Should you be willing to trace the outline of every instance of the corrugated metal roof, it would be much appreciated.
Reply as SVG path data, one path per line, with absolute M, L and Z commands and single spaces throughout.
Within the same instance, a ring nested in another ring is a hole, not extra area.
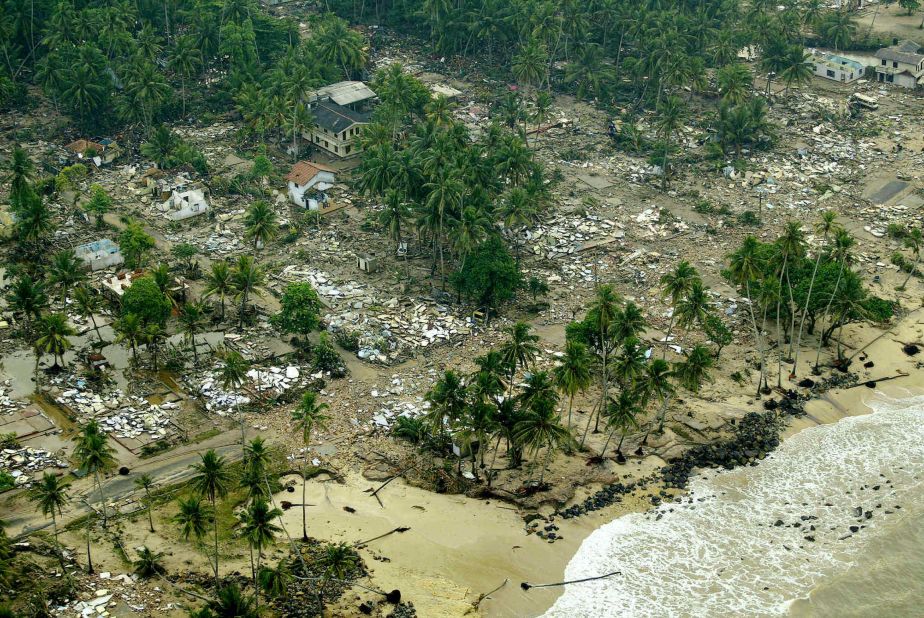
M 344 81 L 328 85 L 315 91 L 311 98 L 312 100 L 325 99 L 329 99 L 335 103 L 344 106 L 370 99 L 378 96 L 366 84 L 360 81 Z

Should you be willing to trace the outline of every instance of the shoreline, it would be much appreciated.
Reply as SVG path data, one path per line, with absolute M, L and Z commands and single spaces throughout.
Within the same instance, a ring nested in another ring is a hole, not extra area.
M 648 497 L 655 484 L 622 497 L 623 501 L 572 519 L 554 518 L 561 539 L 551 544 L 531 534 L 527 535 L 522 515 L 529 511 L 495 500 L 482 500 L 459 495 L 438 494 L 409 485 L 399 478 L 379 494 L 384 505 L 380 506 L 365 490 L 379 484 L 353 472 L 344 484 L 308 482 L 308 503 L 319 505 L 309 509 L 309 534 L 327 540 L 355 543 L 403 525 L 412 529 L 375 541 L 361 551 L 371 576 L 362 582 L 384 590 L 401 589 L 404 599 L 413 602 L 419 614 L 436 618 L 469 615 L 500 616 L 539 616 L 546 612 L 563 592 L 563 588 L 521 590 L 520 582 L 539 584 L 562 581 L 567 566 L 592 531 L 624 515 L 648 511 L 653 507 Z M 858 386 L 832 389 L 806 402 L 804 416 L 792 418 L 780 435 L 781 442 L 808 427 L 831 424 L 843 418 L 872 412 L 866 403 L 879 394 L 900 399 L 924 390 L 924 371 L 916 367 L 917 360 L 902 353 L 895 340 L 911 340 L 920 335 L 915 310 L 890 329 L 892 336 L 883 337 L 867 347 L 866 356 L 876 364 L 870 369 L 855 361 L 852 367 L 859 376 Z M 633 476 L 649 474 L 665 464 L 658 456 L 650 455 L 641 460 L 631 460 L 624 469 Z M 371 598 L 369 593 L 356 589 L 343 597 L 344 612 Z M 867 325 L 857 325 L 848 332 L 850 341 L 863 340 L 882 331 Z M 293 507 L 283 518 L 292 535 L 301 527 L 301 510 Z M 896 374 L 900 370 L 909 374 L 869 389 L 864 382 Z M 599 488 L 592 485 L 579 488 L 569 504 L 579 503 Z M 482 595 L 502 584 L 508 582 L 475 608 L 473 604 Z M 354 513 L 345 512 L 344 505 L 357 509 Z

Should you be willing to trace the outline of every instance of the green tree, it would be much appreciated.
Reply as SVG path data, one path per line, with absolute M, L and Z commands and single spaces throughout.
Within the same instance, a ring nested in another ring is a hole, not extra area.
M 89 421 L 73 439 L 75 443 L 74 456 L 80 468 L 93 475 L 94 481 L 99 492 L 104 528 L 108 526 L 108 517 L 106 505 L 106 499 L 103 488 L 100 475 L 116 466 L 115 451 L 109 444 L 107 435 L 101 431 L 96 421 Z
M 89 319 L 100 343 L 102 343 L 103 339 L 96 321 L 96 313 L 100 311 L 102 305 L 100 296 L 83 285 L 79 285 L 74 291 L 74 300 L 76 312 L 84 319 Z
M 782 67 L 779 74 L 785 85 L 787 91 L 794 85 L 804 85 L 810 83 L 814 72 L 814 67 L 811 55 L 804 51 L 801 45 L 792 45 L 787 48 Z
M 6 297 L 10 308 L 15 312 L 22 313 L 25 319 L 25 326 L 28 330 L 31 326 L 31 320 L 40 318 L 43 309 L 48 306 L 48 300 L 43 283 L 34 281 L 29 275 L 23 274 L 16 279 Z
M 511 394 L 518 369 L 527 369 L 534 361 L 539 352 L 538 342 L 540 338 L 531 332 L 531 327 L 527 322 L 518 321 L 507 330 L 508 338 L 502 345 L 500 349 L 502 363 L 508 368 L 508 387 Z
M 191 466 L 195 473 L 190 482 L 191 486 L 199 495 L 208 499 L 211 505 L 213 515 L 214 547 L 214 570 L 216 587 L 219 587 L 219 562 L 217 500 L 228 495 L 231 480 L 225 459 L 216 453 L 215 449 L 210 449 L 201 455 L 201 461 Z
M 322 26 L 317 36 L 317 44 L 320 57 L 324 60 L 343 69 L 345 79 L 349 80 L 357 72 L 365 66 L 366 62 L 365 42 L 359 33 L 348 28 L 345 21 L 335 17 L 330 17 Z
M 236 298 L 240 301 L 239 314 L 239 326 L 242 327 L 246 313 L 248 299 L 253 295 L 260 295 L 264 279 L 264 273 L 254 262 L 252 256 L 240 255 L 231 272 L 231 279 Z
M 907 15 L 910 16 L 919 9 L 921 5 L 920 0 L 898 0 L 898 5 L 907 11 Z
M 127 343 L 132 351 L 132 359 L 137 362 L 137 348 L 143 339 L 144 331 L 144 324 L 137 314 L 129 313 L 113 323 L 113 329 L 116 334 L 115 343 Z
M 729 255 L 729 265 L 728 278 L 737 285 L 744 288 L 748 303 L 748 311 L 757 346 L 760 359 L 760 374 L 758 382 L 756 397 L 760 398 L 762 386 L 765 378 L 765 359 L 762 335 L 757 323 L 756 314 L 757 309 L 754 302 L 751 290 L 751 283 L 761 280 L 763 267 L 762 259 L 758 252 L 759 243 L 754 236 L 749 235 L 744 240 L 740 248 L 735 252 Z
M 48 269 L 48 279 L 51 284 L 59 286 L 62 294 L 62 303 L 66 300 L 67 292 L 72 288 L 86 279 L 86 275 L 83 263 L 77 258 L 75 252 L 69 248 L 56 253 L 53 257 Z
M 203 305 L 198 302 L 193 303 L 186 303 L 183 307 L 180 313 L 179 318 L 183 333 L 193 353 L 194 359 L 194 364 L 198 366 L 198 351 L 196 341 L 196 336 L 203 330 L 204 314 Z
M 120 234 L 118 241 L 119 247 L 124 258 L 126 267 L 130 269 L 140 268 L 146 265 L 147 261 L 146 257 L 150 250 L 154 248 L 156 244 L 153 238 L 145 232 L 141 224 L 135 221 L 129 221 L 126 226 Z
M 616 398 L 610 400 L 606 412 L 606 426 L 609 431 L 607 439 L 600 453 L 604 456 L 611 438 L 616 432 L 620 432 L 620 439 L 616 447 L 617 461 L 625 461 L 621 449 L 625 438 L 630 430 L 638 427 L 637 417 L 643 412 L 638 395 L 633 389 L 623 389 Z
M 591 357 L 585 344 L 575 341 L 568 341 L 563 355 L 560 359 L 560 364 L 555 367 L 553 371 L 557 387 L 563 395 L 567 395 L 569 400 L 568 411 L 568 422 L 567 426 L 570 430 L 572 424 L 572 411 L 574 399 L 577 394 L 585 391 L 592 384 L 591 365 Z
M 194 266 L 193 259 L 199 252 L 196 246 L 185 242 L 174 245 L 171 249 L 171 253 L 173 257 L 181 261 L 183 268 L 186 273 L 191 273 L 197 270 Z
M 209 525 L 213 520 L 214 514 L 212 509 L 208 504 L 204 504 L 201 497 L 194 496 L 178 499 L 178 512 L 173 518 L 173 522 L 180 527 L 180 535 L 183 540 L 189 541 L 191 535 L 196 541 L 200 542 L 207 532 Z M 214 570 L 214 565 L 210 556 L 208 556 L 210 567 Z
M 133 315 L 140 320 L 142 326 L 154 323 L 161 324 L 166 321 L 172 311 L 172 303 L 164 294 L 153 277 L 148 275 L 135 279 L 122 296 L 122 316 Z
M 302 501 L 303 542 L 308 542 L 307 529 L 307 510 L 306 499 L 307 473 L 309 462 L 309 451 L 311 435 L 315 428 L 324 428 L 329 417 L 323 413 L 328 409 L 328 404 L 317 402 L 317 394 L 312 391 L 306 391 L 299 404 L 293 412 L 292 417 L 301 433 L 304 447 Z
M 275 536 L 283 530 L 273 521 L 282 516 L 282 511 L 271 507 L 264 499 L 256 499 L 247 508 L 239 514 L 239 519 L 241 528 L 240 535 L 248 542 L 251 552 L 251 562 L 256 604 L 259 609 L 259 588 L 256 574 L 259 570 L 264 548 L 275 541 Z M 256 561 L 254 564 L 254 554 L 256 550 Z
M 667 347 L 671 339 L 674 324 L 678 317 L 678 309 L 684 299 L 691 291 L 694 285 L 699 279 L 699 275 L 696 269 L 686 260 L 680 260 L 673 270 L 660 277 L 661 299 L 668 299 L 672 307 L 672 312 L 665 338 L 665 346 L 662 353 L 662 359 L 666 356 Z
M 43 354 L 52 354 L 54 359 L 53 368 L 59 368 L 58 357 L 64 364 L 64 353 L 73 346 L 67 337 L 76 335 L 76 331 L 68 324 L 66 315 L 59 313 L 54 313 L 41 316 L 38 326 L 39 337 L 36 342 L 36 346 Z
M 102 186 L 94 183 L 90 188 L 90 198 L 83 206 L 84 210 L 94 216 L 96 227 L 100 230 L 104 225 L 104 215 L 110 211 L 113 203 L 112 199 Z
M 223 322 L 225 318 L 225 303 L 228 297 L 232 296 L 234 291 L 234 286 L 231 268 L 227 261 L 216 261 L 211 264 L 209 273 L 206 276 L 203 298 L 218 297 L 220 306 L 220 318 Z
M 301 337 L 300 345 L 306 350 L 308 346 L 308 335 L 319 327 L 320 321 L 321 302 L 319 296 L 310 283 L 305 282 L 287 284 L 280 302 L 281 310 L 271 318 L 273 323 L 282 332 L 295 334 Z
M 515 261 L 510 255 L 500 238 L 493 236 L 474 249 L 465 261 L 461 269 L 452 275 L 451 283 L 460 295 L 474 302 L 485 311 L 488 318 L 502 304 L 514 298 L 516 291 L 522 283 L 522 276 Z
M 812 300 L 812 294 L 815 282 L 824 252 L 819 248 L 816 252 L 816 257 L 804 305 L 802 306 L 799 330 L 796 340 L 795 351 L 793 358 L 793 364 L 791 373 L 795 375 L 797 370 L 798 358 L 801 351 L 801 343 L 805 320 L 809 313 L 808 309 Z M 819 223 L 816 226 L 816 232 L 821 234 L 823 244 L 827 243 L 830 235 L 837 232 L 840 226 L 836 221 L 836 213 L 829 210 L 822 213 Z
M 737 62 L 733 62 L 722 67 L 717 71 L 718 90 L 724 100 L 733 105 L 739 105 L 748 99 L 753 85 L 753 77 L 749 68 L 745 65 Z
M 155 531 L 153 523 L 152 509 L 153 507 L 150 494 L 150 490 L 154 485 L 154 478 L 147 474 L 143 474 L 134 480 L 134 485 L 144 491 L 146 509 L 149 521 L 149 531 L 153 534 Z
M 243 594 L 239 586 L 234 582 L 218 589 L 218 594 L 216 599 L 209 602 L 208 607 L 214 614 L 214 618 L 259 618 L 260 614 L 254 603 L 254 598 Z M 205 618 L 213 618 L 212 614 Z
M 254 251 L 255 252 L 275 237 L 278 231 L 278 224 L 276 214 L 268 203 L 262 200 L 258 200 L 251 205 L 246 212 L 244 220 L 245 228 L 245 239 L 252 242 Z
M 3 169 L 7 172 L 6 179 L 9 184 L 9 190 L 11 198 L 21 196 L 31 189 L 32 182 L 35 180 L 35 165 L 25 150 L 18 146 L 14 146 L 12 154 Z
M 63 516 L 63 509 L 70 500 L 68 488 L 69 484 L 53 474 L 46 471 L 40 480 L 34 484 L 28 493 L 29 501 L 35 503 L 37 507 L 45 517 L 51 517 L 52 521 L 55 549 L 64 570 L 63 557 L 59 541 L 57 520 L 59 516 Z
M 158 168 L 165 169 L 169 166 L 170 159 L 180 144 L 180 140 L 168 127 L 161 125 L 149 134 L 148 140 L 141 145 L 140 150 L 143 155 L 154 161 Z
M 143 578 L 149 578 L 155 575 L 163 575 L 167 572 L 165 568 L 161 563 L 164 554 L 160 552 L 154 552 L 145 546 L 138 551 L 138 557 L 133 563 L 134 573 Z
M 682 100 L 675 96 L 669 96 L 661 102 L 657 110 L 656 127 L 659 136 L 665 143 L 663 163 L 661 188 L 662 192 L 666 190 L 669 171 L 669 156 L 674 136 L 684 124 L 687 112 L 686 108 Z
M 186 105 L 187 101 L 186 90 L 186 81 L 196 75 L 200 64 L 200 55 L 199 50 L 193 38 L 187 35 L 178 38 L 175 45 L 171 48 L 169 58 L 169 68 L 181 79 L 182 115 L 186 116 Z
M 562 448 L 570 443 L 571 437 L 570 432 L 560 424 L 554 402 L 544 399 L 540 399 L 531 407 L 522 420 L 517 423 L 514 430 L 514 439 L 522 448 L 536 456 L 542 448 L 546 448 L 546 454 L 543 462 L 539 480 L 539 487 L 544 485 L 544 473 L 555 451 Z

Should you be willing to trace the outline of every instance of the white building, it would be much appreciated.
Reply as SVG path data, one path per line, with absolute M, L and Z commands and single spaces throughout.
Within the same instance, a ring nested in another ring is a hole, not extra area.
M 855 81 L 863 77 L 865 69 L 861 63 L 844 57 L 815 50 L 811 50 L 812 61 L 815 75 L 824 78 L 839 82 L 848 83 Z
M 306 161 L 301 161 L 296 163 L 286 177 L 290 200 L 295 204 L 312 211 L 325 210 L 324 206 L 328 203 L 328 197 L 326 191 L 332 187 L 336 180 L 336 170 L 322 164 Z
M 377 95 L 362 82 L 354 81 L 346 81 L 329 85 L 308 94 L 306 98 L 310 105 L 315 118 L 315 126 L 303 132 L 303 137 L 316 146 L 339 158 L 348 158 L 358 155 L 361 151 L 359 140 L 363 127 L 370 122 L 371 116 L 370 108 Z
M 84 244 L 76 247 L 74 251 L 77 258 L 81 259 L 88 268 L 92 271 L 99 270 L 124 263 L 124 260 L 118 245 L 109 239 L 102 239 L 94 242 Z
M 209 211 L 209 206 L 203 192 L 198 189 L 190 189 L 183 191 L 176 191 L 172 192 L 169 198 L 162 204 L 161 209 L 165 214 L 165 217 L 173 221 L 177 221 L 204 214 Z
M 913 41 L 905 40 L 896 45 L 878 50 L 875 54 L 880 63 L 876 65 L 877 81 L 884 83 L 892 83 L 901 87 L 914 89 L 924 81 L 924 55 L 919 53 L 920 46 Z

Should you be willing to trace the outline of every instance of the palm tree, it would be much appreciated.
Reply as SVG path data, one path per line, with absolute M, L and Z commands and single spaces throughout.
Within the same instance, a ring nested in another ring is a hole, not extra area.
M 601 456 L 605 456 L 607 446 L 615 432 L 620 432 L 620 439 L 616 447 L 617 461 L 625 461 L 621 451 L 622 444 L 630 429 L 638 427 L 637 417 L 642 411 L 639 397 L 636 391 L 632 389 L 623 389 L 615 399 L 611 399 L 607 408 L 606 417 L 606 424 L 609 434 L 601 452 Z
M 150 490 L 154 484 L 154 480 L 149 474 L 142 474 L 141 476 L 136 478 L 134 481 L 135 486 L 144 491 L 146 508 L 149 521 L 149 529 L 151 533 L 156 532 L 153 525 L 152 508 L 152 503 L 150 494 Z
M 202 454 L 200 462 L 191 466 L 195 473 L 190 482 L 192 487 L 199 495 L 207 498 L 211 505 L 212 511 L 215 515 L 213 520 L 214 540 L 214 565 L 216 588 L 219 583 L 218 521 L 217 512 L 217 499 L 226 497 L 230 483 L 230 476 L 225 459 L 217 454 L 213 449 L 209 449 L 206 453 Z
M 177 39 L 176 43 L 170 50 L 169 68 L 181 79 L 182 113 L 185 118 L 186 113 L 186 81 L 196 74 L 200 61 L 199 50 L 191 36 L 182 36 Z
M 398 190 L 390 189 L 385 195 L 383 210 L 379 214 L 379 222 L 387 228 L 389 235 L 396 243 L 396 248 L 399 248 L 402 243 L 402 228 L 404 224 L 411 216 L 411 209 L 404 200 L 402 195 Z
M 671 380 L 675 375 L 669 363 L 661 359 L 655 359 L 648 366 L 641 387 L 643 394 L 643 400 L 646 404 L 653 397 L 660 399 L 661 404 L 658 416 L 658 432 L 662 431 L 670 398 L 675 390 Z
M 39 324 L 39 336 L 36 342 L 36 347 L 43 353 L 53 355 L 54 361 L 53 368 L 59 368 L 58 357 L 63 364 L 65 352 L 73 346 L 67 337 L 76 335 L 76 331 L 68 324 L 66 316 L 60 313 L 42 315 Z
M 519 321 L 507 330 L 509 338 L 500 348 L 503 362 L 509 368 L 508 381 L 508 387 L 512 393 L 516 373 L 519 368 L 527 368 L 535 359 L 539 351 L 537 344 L 539 337 L 531 333 L 531 326 L 525 322 Z
M 132 352 L 132 359 L 137 362 L 137 347 L 142 340 L 144 331 L 142 322 L 139 316 L 130 313 L 125 315 L 120 320 L 116 320 L 113 324 L 113 328 L 116 333 L 116 343 L 128 343 Z
M 278 229 L 277 217 L 275 212 L 266 201 L 258 200 L 252 204 L 245 214 L 244 223 L 246 227 L 245 232 L 245 239 L 253 242 L 254 252 L 271 240 L 276 236 Z
M 761 278 L 762 270 L 761 258 L 758 254 L 758 240 L 750 234 L 744 240 L 740 248 L 730 255 L 729 272 L 731 280 L 738 285 L 744 287 L 748 302 L 749 314 L 754 332 L 760 358 L 760 374 L 757 389 L 756 398 L 760 398 L 765 374 L 764 355 L 764 350 L 761 331 L 757 326 L 756 309 L 751 293 L 751 281 L 757 281 Z
M 101 344 L 103 341 L 98 325 L 95 319 L 95 314 L 100 310 L 101 306 L 100 296 L 95 293 L 90 291 L 87 287 L 80 285 L 74 291 L 74 296 L 75 308 L 79 316 L 85 319 L 89 318 Z
M 334 65 L 341 67 L 347 80 L 351 79 L 352 75 L 366 64 L 366 55 L 363 37 L 358 33 L 348 28 L 343 20 L 336 18 L 330 20 L 321 30 L 317 37 L 317 43 L 321 58 Z
M 535 206 L 525 188 L 515 187 L 506 194 L 501 206 L 502 221 L 505 228 L 510 230 L 514 233 L 517 264 L 519 264 L 520 256 L 521 240 L 524 230 L 536 220 L 537 214 Z
M 43 282 L 36 282 L 29 276 L 24 274 L 18 277 L 14 282 L 10 291 L 7 295 L 7 301 L 11 309 L 24 315 L 26 329 L 30 328 L 32 319 L 39 319 L 42 310 L 48 305 L 48 298 L 45 292 L 45 288 Z
M 689 290 L 678 302 L 675 308 L 677 323 L 680 327 L 688 331 L 697 325 L 702 328 L 711 312 L 710 307 L 710 300 L 708 294 L 708 289 L 697 276 L 692 282 Z
M 823 320 L 827 321 L 832 304 L 838 296 L 838 290 L 842 279 L 843 273 L 848 264 L 852 261 L 851 250 L 855 242 L 853 238 L 846 230 L 839 229 L 834 238 L 834 246 L 832 250 L 832 258 L 839 264 L 838 275 L 836 279 L 834 288 L 828 301 L 824 313 Z M 824 337 L 819 337 L 814 368 L 814 372 L 818 374 L 818 369 L 820 360 L 821 348 L 825 339 Z
M 284 559 L 280 560 L 275 568 L 268 567 L 264 566 L 258 574 L 258 577 L 261 589 L 266 593 L 268 597 L 277 598 L 285 596 L 288 590 L 288 587 L 293 578 L 288 561 Z
M 580 342 L 568 341 L 563 355 L 560 360 L 560 364 L 553 369 L 556 384 L 559 390 L 569 398 L 568 415 L 568 429 L 572 427 L 572 411 L 574 398 L 577 394 L 586 390 L 593 383 L 590 369 L 591 358 L 586 346 Z
M 89 421 L 73 439 L 75 443 L 74 456 L 81 469 L 85 470 L 88 474 L 92 474 L 99 493 L 102 510 L 104 528 L 108 526 L 108 517 L 106 505 L 106 499 L 101 481 L 100 474 L 116 466 L 115 451 L 108 443 L 108 436 L 101 431 L 96 421 Z
M 856 33 L 857 27 L 852 15 L 845 10 L 841 9 L 826 12 L 819 21 L 819 34 L 830 44 L 834 47 L 835 51 L 846 48 L 853 40 Z
M 637 337 L 629 337 L 622 342 L 622 347 L 613 364 L 613 376 L 623 390 L 630 388 L 642 377 L 647 369 L 646 351 Z
M 354 550 L 348 545 L 342 542 L 327 545 L 321 557 L 320 562 L 323 570 L 319 586 L 319 597 L 323 598 L 323 594 L 329 581 L 334 579 L 342 582 L 358 567 L 358 558 Z
M 218 618 L 259 618 L 260 615 L 258 609 L 254 607 L 254 599 L 243 594 L 239 586 L 234 582 L 218 589 L 217 599 L 209 602 L 208 607 L 214 614 Z M 210 612 L 209 617 L 214 616 Z
M 673 330 L 673 326 L 678 316 L 678 309 L 683 299 L 688 296 L 693 287 L 695 282 L 699 280 L 699 275 L 696 269 L 686 260 L 681 260 L 673 270 L 663 275 L 660 280 L 661 292 L 662 299 L 669 299 L 672 307 L 672 311 L 667 332 L 665 336 L 665 346 L 662 353 L 662 359 L 666 356 L 667 347 Z
M 232 350 L 225 352 L 222 356 L 223 361 L 220 372 L 220 377 L 223 389 L 227 391 L 232 391 L 241 387 L 245 382 L 250 367 L 250 363 L 237 351 Z M 241 431 L 241 445 L 243 450 L 245 444 L 245 435 L 244 418 L 243 413 L 239 411 Z M 240 402 L 235 403 L 239 407 Z
M 233 268 L 231 274 L 231 280 L 236 296 L 240 301 L 239 327 L 243 327 L 244 318 L 248 299 L 252 294 L 260 295 L 264 279 L 264 272 L 254 262 L 252 256 L 240 255 Z
M 750 94 L 753 84 L 753 77 L 748 67 L 743 64 L 737 62 L 733 62 L 721 68 L 717 71 L 717 77 L 718 89 L 722 96 L 723 100 L 733 105 L 738 105 L 746 101 Z
M 52 259 L 48 272 L 48 276 L 50 284 L 60 286 L 62 298 L 62 302 L 64 302 L 69 289 L 86 279 L 86 274 L 83 265 L 78 259 L 74 251 L 70 249 L 65 249 L 55 254 Z
M 189 541 L 190 535 L 194 537 L 197 543 L 201 541 L 207 532 L 208 524 L 214 521 L 214 510 L 207 504 L 203 504 L 201 497 L 189 497 L 178 499 L 178 512 L 173 518 L 173 522 L 179 526 L 181 536 L 185 541 Z M 210 566 L 214 572 L 215 568 L 211 558 L 207 555 Z
M 802 259 L 804 254 L 804 235 L 801 229 L 801 224 L 790 220 L 785 226 L 782 234 L 778 239 L 776 245 L 782 260 L 778 285 L 782 291 L 784 279 L 787 283 L 789 303 L 789 310 L 791 314 L 791 332 L 795 317 L 795 309 L 791 284 L 789 274 L 793 261 Z M 778 372 L 778 387 L 781 387 L 782 369 L 782 351 L 781 330 L 780 326 L 782 293 L 779 294 L 776 305 Z
M 14 146 L 12 154 L 8 162 L 4 167 L 5 171 L 7 172 L 6 179 L 9 183 L 9 188 L 10 196 L 20 196 L 27 191 L 31 189 L 31 184 L 35 176 L 35 165 L 25 150 L 18 146 Z
M 905 289 L 913 274 L 917 272 L 921 257 L 922 249 L 924 249 L 924 237 L 922 237 L 922 230 L 916 227 L 909 230 L 904 239 L 903 243 L 906 248 L 912 251 L 915 258 L 913 265 L 906 278 L 901 285 L 901 288 Z
M 459 374 L 451 370 L 447 370 L 444 374 L 434 385 L 426 395 L 425 399 L 431 406 L 426 415 L 425 420 L 431 432 L 440 436 L 444 436 L 449 428 L 453 427 L 462 416 L 467 405 L 465 386 Z
M 679 97 L 669 95 L 659 106 L 657 112 L 656 126 L 659 137 L 665 142 L 661 188 L 662 192 L 666 190 L 669 171 L 669 157 L 674 135 L 683 125 L 687 112 L 685 105 Z
M 198 366 L 198 354 L 195 336 L 201 332 L 203 324 L 204 316 L 203 305 L 199 302 L 194 303 L 186 303 L 181 310 L 179 318 L 185 338 L 191 347 L 194 357 L 194 364 Z
M 270 455 L 263 438 L 258 436 L 245 445 L 244 450 L 243 473 L 240 479 L 240 486 L 247 490 L 249 500 L 269 498 L 269 487 L 266 478 L 266 469 L 270 461 Z
M 544 399 L 539 399 L 534 401 L 526 415 L 514 426 L 514 441 L 520 446 L 529 452 L 535 457 L 542 448 L 546 448 L 546 454 L 540 474 L 539 486 L 543 486 L 545 470 L 555 450 L 559 449 L 570 443 L 571 437 L 570 431 L 561 425 L 558 416 L 555 411 L 555 402 Z
M 794 85 L 804 85 L 811 81 L 814 69 L 811 55 L 804 51 L 801 45 L 792 45 L 787 48 L 783 61 L 783 65 L 779 74 L 785 84 L 786 92 Z
M 540 42 L 531 38 L 512 59 L 511 70 L 517 81 L 528 86 L 536 87 L 541 86 L 546 76 L 546 69 L 548 61 L 548 52 Z
M 241 527 L 240 533 L 250 546 L 253 581 L 255 589 L 255 597 L 257 608 L 259 608 L 259 588 L 257 580 L 257 573 L 260 567 L 263 549 L 268 545 L 274 542 L 276 534 L 283 530 L 272 521 L 282 516 L 282 511 L 276 508 L 272 508 L 263 498 L 255 500 L 243 511 L 238 515 Z M 256 561 L 254 564 L 254 553 L 256 549 Z
M 215 296 L 219 299 L 221 316 L 219 317 L 223 322 L 225 318 L 225 305 L 226 299 L 232 295 L 234 289 L 233 284 L 232 272 L 227 261 L 220 261 L 212 262 L 209 273 L 206 275 L 205 288 L 203 294 L 203 298 L 207 298 Z
M 307 529 L 307 510 L 306 497 L 307 473 L 309 462 L 309 449 L 312 431 L 317 427 L 323 429 L 329 417 L 323 413 L 329 406 L 325 403 L 317 403 L 317 394 L 313 391 L 306 391 L 297 407 L 293 412 L 292 417 L 301 431 L 304 447 L 302 500 L 303 528 L 303 541 L 308 542 Z
M 709 371 L 714 367 L 715 361 L 708 347 L 701 344 L 697 344 L 685 353 L 685 359 L 675 365 L 674 371 L 678 384 L 696 395 L 704 382 L 711 381 Z
M 160 552 L 154 552 L 145 546 L 141 548 L 138 554 L 138 558 L 133 564 L 135 574 L 142 578 L 148 578 L 157 575 L 162 575 L 166 573 L 166 570 L 160 562 L 164 554 Z
M 820 247 L 816 253 L 816 257 L 804 307 L 803 306 L 802 312 L 797 340 L 793 357 L 792 374 L 795 375 L 797 370 L 798 358 L 801 351 L 801 343 L 804 325 L 812 295 L 817 273 L 824 251 Z M 832 233 L 836 233 L 840 226 L 836 221 L 836 212 L 828 210 L 822 213 L 819 223 L 816 226 L 816 232 L 821 234 L 823 243 L 827 243 L 829 237 Z
M 28 494 L 28 499 L 35 504 L 45 517 L 51 517 L 52 521 L 55 548 L 61 562 L 62 570 L 64 570 L 63 557 L 60 546 L 58 536 L 57 517 L 63 515 L 63 507 L 67 505 L 70 499 L 68 492 L 69 483 L 63 481 L 53 474 L 46 471 L 40 480 L 33 485 Z
M 167 332 L 162 326 L 156 323 L 146 325 L 142 333 L 142 339 L 148 350 L 151 357 L 153 371 L 158 371 L 158 362 L 161 346 L 167 337 Z

